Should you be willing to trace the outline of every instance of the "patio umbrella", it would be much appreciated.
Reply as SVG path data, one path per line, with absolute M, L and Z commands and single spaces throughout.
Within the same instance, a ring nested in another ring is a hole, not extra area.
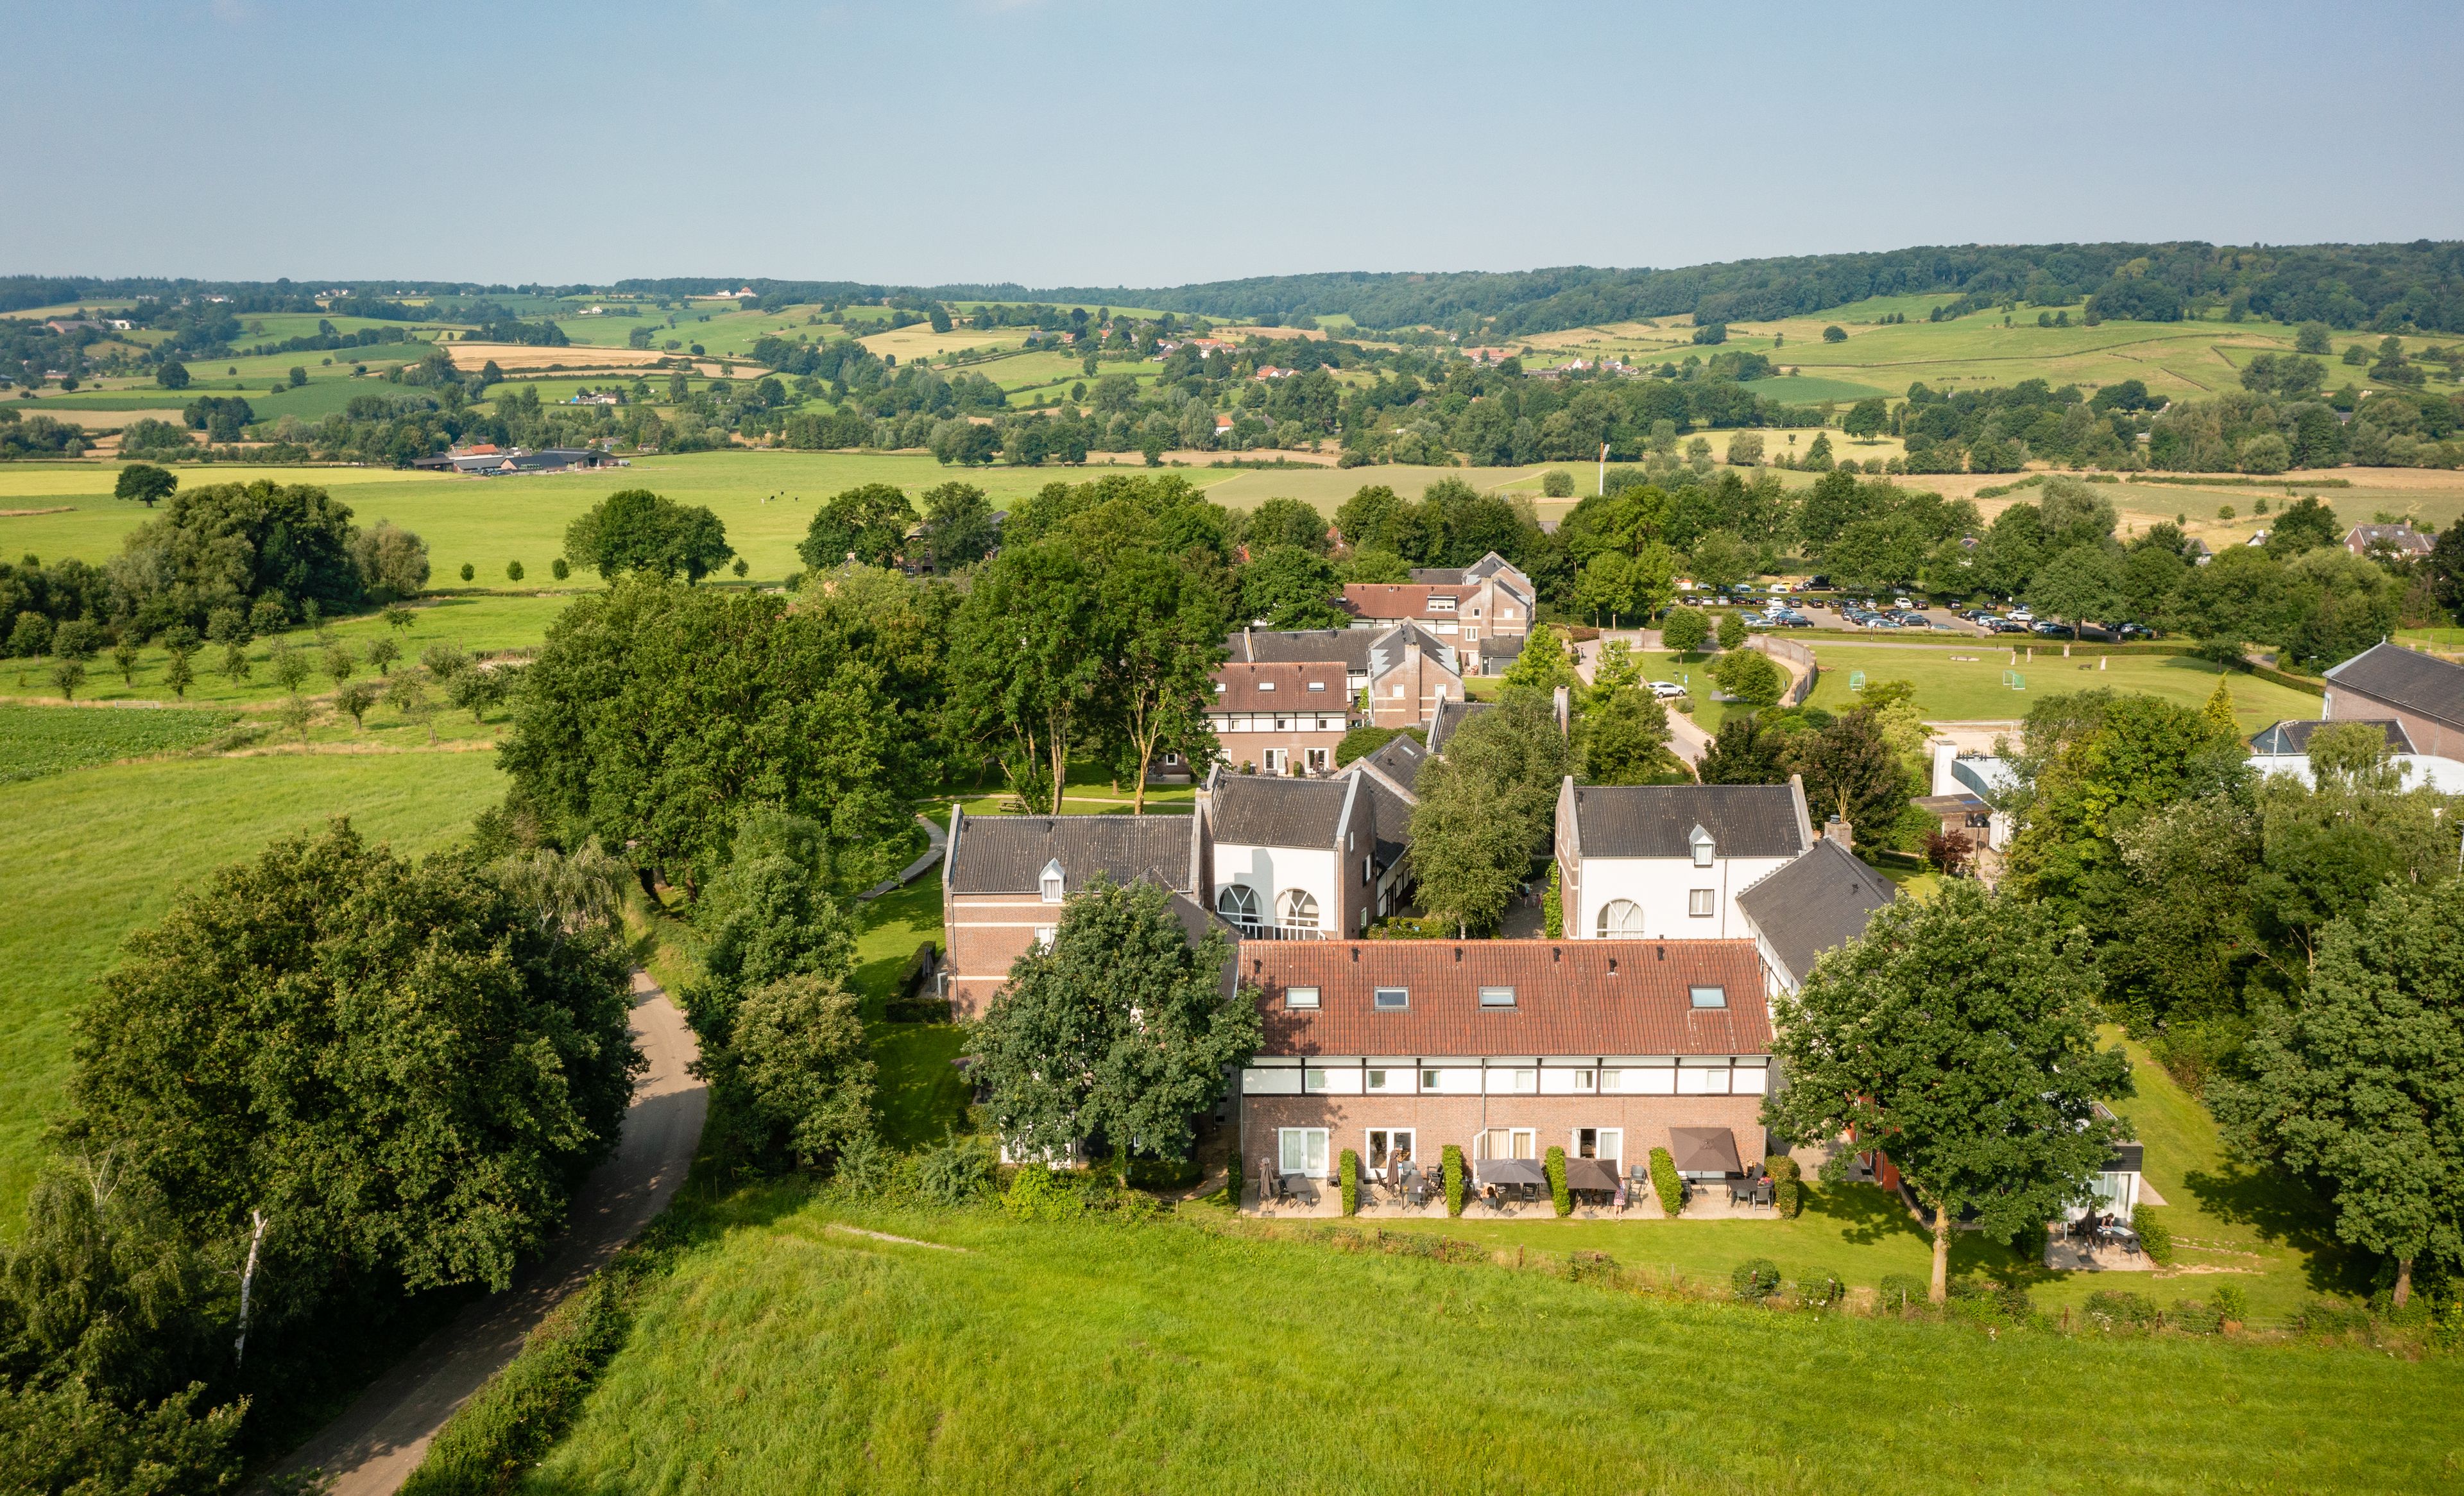
M 1481 1159 L 1476 1165 L 1478 1182 L 1484 1185 L 1498 1184 L 1533 1185 L 1546 1184 L 1546 1175 L 1541 1165 L 1533 1159 Z
M 1570 1190 L 1588 1190 L 1613 1192 L 1618 1187 L 1618 1176 L 1614 1164 L 1599 1159 L 1576 1157 L 1566 1160 L 1566 1183 Z
M 1679 1128 L 1671 1130 L 1671 1153 L 1676 1169 L 1682 1175 L 1735 1176 L 1744 1172 L 1732 1133 L 1727 1128 Z

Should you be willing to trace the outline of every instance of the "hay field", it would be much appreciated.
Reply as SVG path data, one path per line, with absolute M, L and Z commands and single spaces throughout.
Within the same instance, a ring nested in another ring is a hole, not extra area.
M 444 344 L 458 369 L 476 371 L 492 361 L 508 373 L 546 370 L 553 367 L 568 370 L 591 368 L 635 369 L 654 364 L 670 356 L 661 351 L 587 345 L 551 347 L 468 341 Z
M 1014 327 L 980 330 L 957 325 L 948 333 L 935 333 L 927 322 L 903 328 L 866 335 L 860 339 L 866 348 L 879 356 L 894 356 L 903 363 L 969 350 L 983 351 L 1017 348 L 1023 343 L 1029 330 Z

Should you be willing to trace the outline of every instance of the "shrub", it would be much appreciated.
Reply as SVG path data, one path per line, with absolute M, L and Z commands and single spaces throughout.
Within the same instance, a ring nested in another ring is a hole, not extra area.
M 1356 1214 L 1358 1203 L 1359 1175 L 1359 1162 L 1357 1154 L 1353 1149 L 1346 1148 L 1340 1152 L 1338 1159 L 1340 1206 L 1342 1215 L 1349 1217 Z
M 1463 1210 L 1466 1181 L 1463 1156 L 1460 1145 L 1443 1146 L 1441 1156 L 1441 1168 L 1447 1213 L 1450 1218 L 1460 1217 Z
M 2171 1325 L 2188 1332 L 2209 1334 L 2219 1332 L 2225 1315 L 2211 1305 L 2189 1299 L 2176 1299 L 2168 1315 Z
M 2150 1328 L 2158 1322 L 2159 1311 L 2153 1301 L 2145 1295 L 2125 1290 L 2100 1290 L 2089 1295 L 2081 1309 L 2082 1327 L 2106 1332 L 2126 1332 Z
M 466 561 L 459 567 L 459 575 L 461 580 L 466 583 L 473 582 L 475 575 L 475 568 L 473 563 Z
M 992 1182 L 992 1159 L 982 1143 L 971 1138 L 962 1139 L 946 1130 L 944 1142 L 919 1155 L 914 1166 L 917 1194 L 930 1204 L 950 1207 L 970 1203 L 987 1190 Z
M 1998 1285 L 1980 1279 L 1961 1278 L 1950 1280 L 1947 1285 L 1947 1306 L 1956 1317 L 1972 1322 L 2005 1322 L 2024 1324 L 2035 1314 L 2034 1305 L 2025 1289 L 2014 1285 Z
M 1732 1288 L 1736 1299 L 1749 1302 L 1761 1302 L 1770 1298 L 1778 1291 L 1782 1280 L 1778 1266 L 1769 1259 L 1755 1258 L 1739 1265 L 1732 1273 Z
M 1562 1218 L 1570 1216 L 1572 1208 L 1571 1192 L 1566 1183 L 1566 1161 L 1564 1148 L 1552 1145 L 1544 1155 L 1544 1173 L 1550 1190 L 1555 1216 Z
M 841 1149 L 834 1162 L 833 1177 L 840 1187 L 858 1196 L 876 1196 L 884 1192 L 891 1182 L 893 1157 L 869 1131 L 849 1138 Z
M 1619 1268 L 1613 1257 L 1603 1252 L 1589 1250 L 1577 1250 L 1571 1255 L 1567 1264 L 1567 1275 L 1573 1281 L 1613 1281 Z
M 1562 469 L 1551 469 L 1543 474 L 1543 493 L 1545 497 L 1559 498 L 1573 496 L 1574 485 L 1573 473 Z
M 1793 1298 L 1798 1307 L 1808 1309 L 1821 1309 L 1838 1304 L 1845 1298 L 1846 1285 L 1837 1275 L 1825 1271 L 1796 1282 Z
M 2331 1334 L 2368 1329 L 2370 1316 L 2365 1307 L 2347 1303 L 2333 1297 L 2321 1297 L 2303 1308 L 2295 1318 L 2296 1327 L 2307 1332 Z
M 1560 865 L 1552 859 L 1550 863 L 1543 904 L 1544 936 L 1551 940 L 1563 938 L 1563 919 L 1561 875 Z
M 561 556 L 551 561 L 551 572 L 554 579 L 560 582 L 569 579 L 571 569 L 569 561 Z
M 1913 1275 L 1893 1273 L 1886 1275 L 1881 1280 L 1878 1290 L 1878 1307 L 1888 1311 L 1903 1313 L 1913 1309 L 1922 1309 L 1929 1303 L 1930 1286 L 1926 1280 Z
M 1650 1174 L 1654 1190 L 1664 1213 L 1672 1219 L 1682 1213 L 1684 1198 L 1684 1186 L 1674 1166 L 1672 1155 L 1665 1148 L 1654 1148 L 1649 1155 Z
M 1783 1219 L 1793 1219 L 1801 1211 L 1801 1166 L 1793 1158 L 1784 1154 L 1766 1156 L 1764 1166 L 1772 1181 L 1775 1212 Z
M 2142 1247 L 2151 1262 L 2161 1266 L 2172 1265 L 2175 1259 L 2175 1243 L 2169 1225 L 2162 1213 L 2154 1207 L 2141 1206 L 2134 1211 L 2132 1222 Z
M 1002 1199 L 1003 1209 L 1014 1219 L 1024 1221 L 1063 1221 L 1076 1217 L 1085 1210 L 1082 1197 L 1060 1180 L 1049 1167 L 1040 1162 L 1027 1162 L 1018 1168 Z
M 1134 1190 L 1157 1192 L 1185 1190 L 1199 1181 L 1202 1174 L 1195 1160 L 1147 1157 L 1133 1157 L 1129 1165 L 1128 1176 L 1129 1184 Z
M 2225 1321 L 2246 1322 L 2248 1317 L 2248 1298 L 2246 1290 L 2237 1285 L 2228 1284 L 2215 1288 L 2211 1300 Z
M 491 1496 L 511 1486 L 523 1469 L 535 1463 L 572 1422 L 602 1368 L 623 1345 L 630 1326 L 633 1275 L 611 1266 L 556 1308 L 528 1336 L 519 1354 L 455 1413 L 400 1489 L 414 1496 Z

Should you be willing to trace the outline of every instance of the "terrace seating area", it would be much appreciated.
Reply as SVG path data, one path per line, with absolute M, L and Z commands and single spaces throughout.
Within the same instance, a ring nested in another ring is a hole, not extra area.
M 2073 1221 L 2061 1223 L 2049 1230 L 2044 1258 L 2047 1267 L 2064 1271 L 2152 1271 L 2155 1265 L 2143 1249 L 2136 1231 L 2111 1214 L 2091 1214 Z
M 1570 1158 L 1566 1163 L 1573 1220 L 1668 1220 L 1650 1182 L 1646 1164 L 1610 1159 Z M 1468 1159 L 1463 1216 L 1467 1220 L 1554 1220 L 1554 1206 L 1542 1163 L 1534 1159 Z M 1244 1213 L 1269 1218 L 1331 1219 L 1342 1215 L 1340 1180 L 1332 1172 L 1323 1178 L 1280 1171 L 1271 1155 L 1254 1160 L 1245 1179 L 1241 1206 Z M 1383 1170 L 1363 1166 L 1356 1193 L 1356 1214 L 1369 1219 L 1447 1219 L 1440 1168 L 1399 1158 Z M 1679 1220 L 1776 1219 L 1771 1180 L 1759 1167 L 1731 1177 L 1687 1179 Z

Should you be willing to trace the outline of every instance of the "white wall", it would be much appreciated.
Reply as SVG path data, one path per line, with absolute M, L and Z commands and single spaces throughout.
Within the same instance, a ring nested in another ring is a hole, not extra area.
M 1262 921 L 1271 926 L 1280 922 L 1280 898 L 1287 889 L 1304 889 L 1317 900 L 1320 929 L 1334 937 L 1348 937 L 1358 933 L 1336 928 L 1344 906 L 1339 896 L 1339 861 L 1335 850 L 1260 847 L 1218 842 L 1214 849 L 1215 891 L 1210 895 L 1210 908 L 1220 908 L 1221 890 L 1234 884 L 1245 885 L 1257 893 Z
M 1631 899 L 1644 911 L 1643 936 L 1657 938 L 1744 938 L 1752 933 L 1735 900 L 1739 893 L 1790 861 L 1791 857 L 1729 858 L 1715 856 L 1709 868 L 1696 868 L 1690 858 L 1583 858 L 1578 892 L 1579 909 L 1567 923 L 1569 938 L 1596 938 L 1599 910 L 1617 899 Z M 1705 888 L 1716 890 L 1712 917 L 1689 916 L 1689 891 Z

